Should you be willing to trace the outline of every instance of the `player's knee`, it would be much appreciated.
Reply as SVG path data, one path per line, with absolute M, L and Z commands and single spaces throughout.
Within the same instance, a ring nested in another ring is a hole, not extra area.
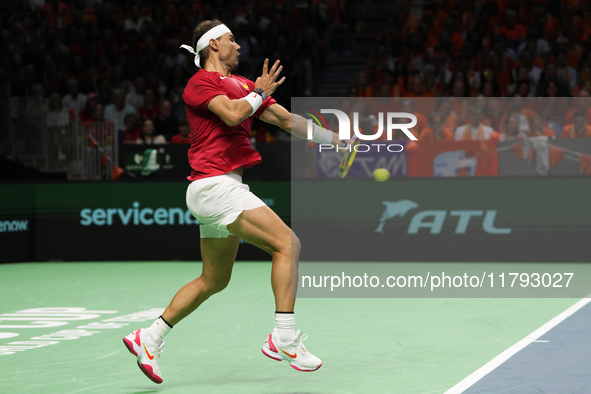
M 279 254 L 284 255 L 299 256 L 301 245 L 299 238 L 291 231 L 289 235 L 286 235 L 280 239 L 280 241 L 275 245 L 274 249 L 271 253 L 272 255 Z
M 230 279 L 230 277 L 226 277 L 222 278 L 212 278 L 207 280 L 206 283 L 206 292 L 208 295 L 212 295 L 219 292 L 223 290 L 228 286 Z
M 292 230 L 291 235 L 291 254 L 294 256 L 299 256 L 301 249 L 301 244 L 300 240 Z

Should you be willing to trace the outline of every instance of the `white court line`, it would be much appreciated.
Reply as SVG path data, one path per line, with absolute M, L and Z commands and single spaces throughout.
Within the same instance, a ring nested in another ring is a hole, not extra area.
M 457 384 L 443 394 L 459 394 L 463 392 L 518 352 L 553 328 L 560 323 L 586 305 L 591 302 L 591 298 L 584 298 L 573 305 L 515 344 L 500 354 Z

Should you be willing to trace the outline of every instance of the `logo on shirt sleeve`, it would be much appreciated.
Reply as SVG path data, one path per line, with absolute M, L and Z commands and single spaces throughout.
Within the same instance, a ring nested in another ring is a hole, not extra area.
M 247 84 L 242 84 L 243 87 L 247 90 L 249 90 L 249 88 Z

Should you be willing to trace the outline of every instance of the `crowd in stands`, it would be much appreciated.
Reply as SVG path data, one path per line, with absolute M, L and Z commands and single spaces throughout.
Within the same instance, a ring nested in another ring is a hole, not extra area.
M 64 121 L 64 113 L 83 124 L 104 121 L 114 124 L 120 143 L 186 143 L 186 118 L 182 94 L 187 81 L 196 71 L 192 56 L 178 46 L 191 43 L 193 29 L 201 20 L 217 18 L 223 20 L 233 31 L 241 48 L 241 60 L 236 73 L 254 80 L 260 73 L 264 56 L 283 61 L 286 83 L 273 94 L 276 100 L 288 108 L 291 97 L 313 95 L 313 75 L 323 68 L 327 54 L 342 45 L 337 38 L 343 33 L 345 0 L 274 1 L 270 0 L 196 1 L 174 0 L 145 1 L 85 0 L 20 0 L 16 8 L 2 17 L 0 56 L 0 79 L 10 80 L 11 96 L 42 96 L 48 108 L 55 113 L 48 122 Z M 387 28 L 375 37 L 375 48 L 346 95 L 350 97 L 396 97 L 400 106 L 418 113 L 419 123 L 411 130 L 419 139 L 520 138 L 541 134 L 553 138 L 588 137 L 591 123 L 591 3 L 579 0 L 482 0 L 478 1 L 434 0 L 419 2 L 400 0 L 392 3 L 392 12 L 385 16 Z M 260 122 L 253 125 L 253 137 L 259 142 L 276 140 Z
M 274 99 L 289 107 L 290 96 L 311 96 L 314 72 L 323 66 L 329 33 L 339 22 L 343 9 L 342 2 L 336 0 L 292 1 L 282 2 L 265 0 L 203 1 L 168 0 L 128 1 L 101 0 L 20 0 L 16 8 L 2 17 L 0 53 L 0 77 L 10 82 L 10 96 L 43 97 L 47 108 L 51 97 L 51 111 L 57 112 L 51 119 L 62 118 L 66 112 L 75 120 L 84 124 L 105 121 L 113 124 L 122 143 L 187 143 L 185 109 L 182 94 L 188 79 L 197 71 L 192 55 L 178 47 L 182 44 L 192 44 L 193 29 L 200 21 L 215 18 L 224 21 L 234 33 L 240 46 L 240 64 L 234 72 L 253 80 L 260 75 L 264 58 L 281 59 L 286 82 L 274 93 Z M 266 141 L 269 137 L 262 132 L 256 137 Z
M 420 17 L 414 12 L 410 1 L 396 2 L 396 10 L 388 20 L 386 29 L 376 36 L 374 51 L 348 91 L 348 97 L 396 97 L 400 107 L 410 107 L 420 120 L 412 131 L 419 139 L 510 139 L 544 135 L 550 138 L 591 138 L 591 65 L 591 2 L 576 0 L 488 0 L 478 1 L 432 0 L 424 3 Z

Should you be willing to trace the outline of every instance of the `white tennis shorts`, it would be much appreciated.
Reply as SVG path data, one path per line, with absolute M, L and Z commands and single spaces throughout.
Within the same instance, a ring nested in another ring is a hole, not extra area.
M 222 175 L 205 178 L 194 181 L 187 187 L 186 202 L 189 210 L 200 223 L 200 238 L 227 238 L 230 234 L 226 226 L 234 222 L 243 210 L 251 210 L 265 205 L 265 203 L 251 192 L 248 185 L 242 183 L 242 177 L 233 173 L 227 173 Z

